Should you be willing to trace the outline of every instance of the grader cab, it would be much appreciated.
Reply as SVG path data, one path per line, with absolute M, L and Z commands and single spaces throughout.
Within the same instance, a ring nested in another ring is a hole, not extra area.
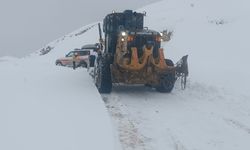
M 148 85 L 155 88 L 160 92 L 171 92 L 178 77 L 182 77 L 183 85 L 185 89 L 186 78 L 188 74 L 187 60 L 187 56 L 184 56 L 175 67 L 174 63 L 169 59 L 165 59 L 163 50 L 161 47 L 161 34 L 158 32 L 144 27 L 144 19 L 145 13 L 138 13 L 131 10 L 126 10 L 121 13 L 113 13 L 106 16 L 103 22 L 103 30 L 105 38 L 103 41 L 100 23 L 99 26 L 100 40 L 102 45 L 98 55 L 97 61 L 94 73 L 95 83 L 100 93 L 110 93 L 112 90 L 112 83 L 137 84 L 141 84 Z

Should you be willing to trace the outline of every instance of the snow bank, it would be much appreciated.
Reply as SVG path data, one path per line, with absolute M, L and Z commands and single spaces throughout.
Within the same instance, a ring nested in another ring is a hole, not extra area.
M 0 92 L 0 149 L 9 150 L 56 150 L 69 149 L 76 150 L 91 149 L 95 150 L 104 149 L 110 150 L 115 149 L 115 142 L 113 130 L 110 119 L 108 115 L 103 102 L 93 83 L 91 78 L 85 69 L 80 69 L 74 70 L 70 68 L 54 66 L 56 58 L 63 56 L 70 50 L 81 47 L 82 45 L 96 42 L 98 35 L 93 29 L 92 31 L 81 35 L 65 39 L 53 45 L 54 49 L 46 55 L 42 56 L 38 56 L 34 54 L 25 58 L 19 59 L 10 59 L 0 62 Z

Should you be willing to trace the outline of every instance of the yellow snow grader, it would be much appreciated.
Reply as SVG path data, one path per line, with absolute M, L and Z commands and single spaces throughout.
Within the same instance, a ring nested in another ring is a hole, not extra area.
M 186 82 L 186 78 L 188 74 L 187 55 L 182 57 L 182 58 L 176 65 L 169 59 L 165 59 L 164 52 L 161 46 L 161 33 L 151 30 L 143 26 L 145 13 L 138 13 L 131 10 L 126 10 L 123 12 L 117 13 L 115 12 L 107 15 L 103 22 L 103 30 L 105 38 L 103 41 L 101 27 L 99 22 L 99 29 L 101 49 L 98 54 L 94 71 L 94 75 L 95 83 L 100 93 L 110 93 L 112 90 L 112 83 L 137 84 L 142 84 L 150 86 L 161 92 L 171 92 L 178 77 L 181 77 L 182 87 L 185 88 Z

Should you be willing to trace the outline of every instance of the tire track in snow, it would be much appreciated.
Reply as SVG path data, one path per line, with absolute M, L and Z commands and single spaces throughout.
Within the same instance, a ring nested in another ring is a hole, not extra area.
M 225 119 L 226 122 L 235 127 L 249 134 L 250 134 L 250 127 L 247 126 L 240 122 L 233 119 Z
M 160 150 L 163 148 L 175 150 L 183 150 L 202 149 L 206 146 L 205 150 L 210 149 L 219 150 L 228 149 L 228 147 L 239 149 L 241 144 L 242 145 L 250 146 L 246 141 L 242 141 L 237 139 L 233 141 L 229 135 L 238 137 L 242 136 L 242 130 L 249 134 L 250 130 L 245 124 L 250 121 L 250 119 L 244 120 L 245 118 L 249 117 L 250 112 L 247 99 L 250 97 L 240 95 L 236 93 L 227 92 L 226 90 L 211 86 L 199 83 L 191 83 L 185 91 L 180 90 L 177 86 L 172 93 L 168 94 L 159 93 L 152 89 L 141 86 L 122 86 L 114 87 L 112 94 L 101 95 L 112 117 L 116 122 L 120 135 L 120 140 L 123 146 L 124 150 L 131 149 L 139 149 Z M 245 135 L 246 139 L 250 139 L 250 135 Z M 225 120 L 225 118 L 230 118 L 232 119 Z M 240 119 L 236 118 L 241 115 Z M 243 125 L 242 119 L 245 121 Z
M 103 101 L 105 102 L 107 108 L 115 123 L 117 128 L 118 128 L 119 136 L 121 144 L 124 150 L 150 150 L 146 147 L 145 142 L 149 140 L 151 140 L 150 139 L 142 135 L 139 131 L 134 120 L 131 120 L 128 115 L 126 111 L 126 106 L 121 103 L 120 101 L 120 97 L 118 96 L 113 96 L 102 94 Z

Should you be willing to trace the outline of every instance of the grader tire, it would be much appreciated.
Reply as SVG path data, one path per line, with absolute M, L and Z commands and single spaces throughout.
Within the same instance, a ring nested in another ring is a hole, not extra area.
M 100 93 L 110 93 L 112 90 L 112 83 L 111 76 L 110 65 L 107 60 L 104 59 L 106 58 L 101 58 L 100 62 L 99 62 L 97 73 L 96 84 L 97 88 Z
M 160 83 L 156 88 L 157 91 L 160 92 L 165 93 L 169 93 L 173 90 L 176 79 L 175 77 L 175 73 L 167 73 L 169 74 L 164 74 L 161 78 Z M 167 59 L 165 61 L 168 66 L 174 66 L 174 63 L 171 61 L 173 60 Z

